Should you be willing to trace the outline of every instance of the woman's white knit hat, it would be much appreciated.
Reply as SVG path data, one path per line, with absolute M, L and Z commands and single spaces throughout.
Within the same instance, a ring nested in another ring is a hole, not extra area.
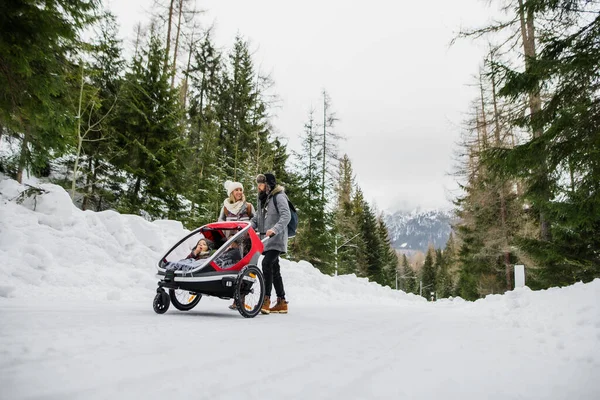
M 235 182 L 227 180 L 224 184 L 224 187 L 226 191 L 228 196 L 230 196 L 233 191 L 239 188 L 241 188 L 243 192 L 243 187 L 241 183 L 239 182 Z

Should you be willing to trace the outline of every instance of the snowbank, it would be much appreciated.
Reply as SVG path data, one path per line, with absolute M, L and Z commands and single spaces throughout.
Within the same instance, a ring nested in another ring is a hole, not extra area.
M 73 205 L 67 192 L 58 185 L 32 182 L 45 193 L 25 199 L 20 205 L 16 200 L 26 186 L 0 175 L 0 260 L 0 298 L 30 298 L 121 300 L 140 300 L 153 298 L 156 287 L 156 262 L 174 243 L 188 232 L 180 222 L 164 220 L 149 222 L 138 216 L 120 214 L 113 211 L 96 212 L 79 210 Z M 590 315 L 600 316 L 600 278 L 591 283 L 533 292 L 527 288 L 518 289 L 503 295 L 493 295 L 471 303 L 461 299 L 443 300 L 433 304 L 437 307 L 461 308 L 465 312 L 487 313 L 493 319 L 513 319 L 515 326 L 527 324 L 533 320 L 538 327 L 541 317 L 549 323 L 554 320 L 568 320 L 568 326 L 600 328 L 599 318 Z M 282 271 L 288 299 L 295 304 L 317 305 L 322 304 L 422 304 L 426 301 L 421 297 L 394 290 L 352 275 L 334 277 L 325 275 L 305 261 L 297 262 L 282 260 Z
M 113 211 L 96 212 L 80 210 L 73 206 L 68 195 L 63 188 L 52 184 L 38 184 L 46 193 L 25 199 L 20 205 L 15 200 L 26 187 L 4 177 L 0 182 L 0 257 L 3 261 L 0 267 L 0 297 L 10 297 L 89 298 L 117 300 L 137 297 L 155 289 L 154 265 L 168 246 L 184 232 L 182 224 L 174 221 L 156 221 L 152 223 L 131 215 L 121 215 Z
M 600 361 L 600 279 L 596 279 L 588 284 L 579 283 L 563 288 L 551 288 L 546 290 L 532 291 L 527 287 L 514 290 L 503 295 L 492 295 L 472 303 L 467 304 L 465 309 L 484 317 L 487 315 L 492 324 L 499 324 L 512 326 L 522 335 L 529 331 L 538 345 L 545 344 L 576 359 L 589 364 Z M 514 339 L 520 340 L 520 336 Z
M 4 261 L 0 267 L 0 297 L 17 297 L 80 298 L 122 300 L 152 298 L 156 287 L 156 262 L 176 241 L 187 233 L 180 222 L 165 220 L 149 222 L 138 216 L 119 214 L 113 211 L 96 212 L 79 210 L 73 205 L 67 192 L 61 186 L 35 183 L 46 192 L 26 199 L 19 205 L 16 200 L 25 187 L 13 180 L 0 177 L 0 258 Z M 290 301 L 307 304 L 338 303 L 396 304 L 400 301 L 425 301 L 421 297 L 390 289 L 354 276 L 331 277 L 323 274 L 307 262 L 293 262 L 282 259 L 282 273 Z

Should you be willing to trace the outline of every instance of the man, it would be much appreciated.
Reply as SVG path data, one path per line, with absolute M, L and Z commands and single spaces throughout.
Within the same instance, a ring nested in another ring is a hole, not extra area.
M 265 298 L 261 310 L 262 314 L 279 313 L 287 313 L 288 309 L 283 282 L 280 271 L 279 256 L 287 252 L 287 245 L 288 237 L 287 226 L 291 218 L 287 197 L 281 186 L 276 184 L 276 177 L 272 174 L 266 173 L 257 175 L 256 181 L 258 185 L 258 206 L 255 214 L 251 221 L 252 227 L 260 233 L 262 239 L 265 235 L 270 238 L 265 243 L 263 254 L 262 268 L 265 280 Z M 270 298 L 273 285 L 276 289 L 277 301 L 274 306 L 270 308 Z

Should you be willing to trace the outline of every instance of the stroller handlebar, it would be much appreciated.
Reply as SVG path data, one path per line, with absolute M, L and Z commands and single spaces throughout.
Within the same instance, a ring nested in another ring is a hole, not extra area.
M 273 236 L 266 236 L 262 239 L 261 240 L 263 244 L 267 242 L 268 240 L 274 236 L 276 235 L 271 235 Z M 262 232 L 264 233 L 260 233 L 260 235 L 266 235 L 266 233 Z

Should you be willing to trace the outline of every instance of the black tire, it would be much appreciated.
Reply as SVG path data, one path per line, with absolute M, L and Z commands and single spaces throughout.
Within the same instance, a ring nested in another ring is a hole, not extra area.
M 181 311 L 188 311 L 194 308 L 199 302 L 202 296 L 201 294 L 196 293 L 192 293 L 188 291 L 169 289 L 169 295 L 171 302 L 175 308 Z
M 263 275 L 260 269 L 253 265 L 248 265 L 241 270 L 236 279 L 234 291 L 234 298 L 236 302 L 238 311 L 244 318 L 253 318 L 259 313 L 264 301 L 265 285 Z
M 153 307 L 154 311 L 158 314 L 163 314 L 168 310 L 170 303 L 169 295 L 163 290 L 161 289 L 162 290 L 158 291 L 154 299 L 153 303 Z

